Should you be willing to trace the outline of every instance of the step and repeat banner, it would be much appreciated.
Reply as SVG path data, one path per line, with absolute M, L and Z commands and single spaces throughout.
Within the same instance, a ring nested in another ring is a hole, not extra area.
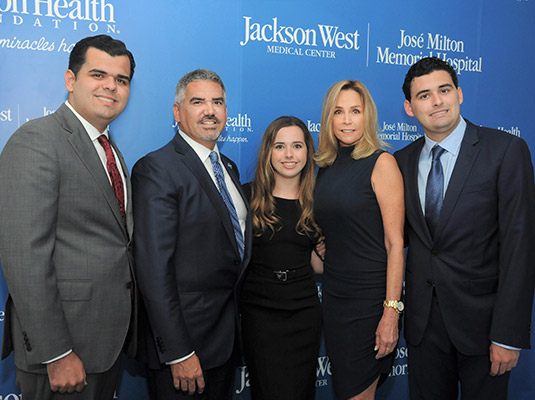
M 436 56 L 448 61 L 457 71 L 464 96 L 461 114 L 475 123 L 501 129 L 504 133 L 523 137 L 535 155 L 535 134 L 531 117 L 535 87 L 535 0 L 451 0 L 447 3 L 413 0 L 323 0 L 264 1 L 254 0 L 225 1 L 209 0 L 0 0 L 0 150 L 15 130 L 28 120 L 54 112 L 67 98 L 63 77 L 71 49 L 80 38 L 97 34 L 108 34 L 125 42 L 134 55 L 137 64 L 128 107 L 110 127 L 130 169 L 141 156 L 169 142 L 176 129 L 172 114 L 175 84 L 185 73 L 197 68 L 209 68 L 220 74 L 227 88 L 228 120 L 219 144 L 221 151 L 237 163 L 243 183 L 252 179 L 261 136 L 269 123 L 281 115 L 296 115 L 307 124 L 317 143 L 323 95 L 334 82 L 344 79 L 359 79 L 367 85 L 378 107 L 380 136 L 392 146 L 392 151 L 402 148 L 424 134 L 421 127 L 404 113 L 401 86 L 409 66 L 425 56 Z M 377 399 L 408 400 L 406 344 L 401 337 L 390 377 L 377 393 Z M 511 378 L 510 399 L 521 400 L 535 399 L 535 353 L 524 350 Z M 127 359 L 117 394 L 118 399 L 149 399 L 143 365 Z M 0 400 L 14 400 L 22 398 L 15 386 L 15 372 L 12 357 L 0 363 Z M 317 367 L 317 399 L 333 400 L 330 364 L 323 345 Z M 250 399 L 247 366 L 240 366 L 236 375 L 235 399 Z M 7 290 L 4 280 L 0 278 L 0 305 L 6 300 Z M 0 322 L 5 316 L 1 306 Z M 321 297 L 321 279 L 317 281 Z

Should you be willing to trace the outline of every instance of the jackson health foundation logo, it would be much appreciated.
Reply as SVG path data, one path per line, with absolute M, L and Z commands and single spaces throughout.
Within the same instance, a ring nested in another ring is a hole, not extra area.
M 336 58 L 337 51 L 358 51 L 360 47 L 360 34 L 358 29 L 353 28 L 346 30 L 337 25 L 322 24 L 306 27 L 288 25 L 279 21 L 278 17 L 274 17 L 267 23 L 254 21 L 252 16 L 243 16 L 244 28 L 243 39 L 239 42 L 241 46 L 246 46 L 254 42 L 267 43 L 266 51 L 270 53 L 293 56 L 302 56 L 324 58 Z
M 36 31 L 44 33 L 42 37 L 36 40 L 30 40 L 15 36 L 9 37 L 0 37 L 0 48 L 7 48 L 23 50 L 59 51 L 61 46 L 68 47 L 67 51 L 72 50 L 73 44 L 62 43 L 58 44 L 47 40 L 44 34 L 49 31 L 56 30 L 64 30 L 79 31 L 91 33 L 120 34 L 116 24 L 115 8 L 111 0 L 0 0 L 0 25 L 24 26 L 31 29 L 32 33 Z M 26 34 L 31 33 L 27 29 Z
M 247 113 L 239 113 L 237 114 L 228 116 L 227 121 L 225 125 L 224 132 L 218 139 L 219 142 L 244 143 L 248 143 L 248 138 L 246 134 L 253 133 L 252 122 L 250 118 Z

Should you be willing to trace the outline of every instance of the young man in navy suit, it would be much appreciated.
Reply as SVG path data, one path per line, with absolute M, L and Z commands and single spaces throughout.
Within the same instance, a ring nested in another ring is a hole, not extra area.
M 423 127 L 424 136 L 395 154 L 404 178 L 406 206 L 406 236 L 408 248 L 406 267 L 406 314 L 405 335 L 409 350 L 409 382 L 411 399 L 457 400 L 459 383 L 462 399 L 506 399 L 510 370 L 517 365 L 520 349 L 530 347 L 530 329 L 535 273 L 535 247 L 532 242 L 535 232 L 535 194 L 533 168 L 528 147 L 522 139 L 497 130 L 477 126 L 460 116 L 463 95 L 454 69 L 440 58 L 423 58 L 409 69 L 403 85 L 406 112 L 417 119 Z
M 175 136 L 168 144 L 138 161 L 133 170 L 133 182 L 136 266 L 149 323 L 145 327 L 145 339 L 141 344 L 140 355 L 149 365 L 149 383 L 157 399 L 186 399 L 195 398 L 223 400 L 232 398 L 236 356 L 236 342 L 238 327 L 237 292 L 250 256 L 251 232 L 249 208 L 240 185 L 236 165 L 218 151 L 217 141 L 227 121 L 226 92 L 220 77 L 212 71 L 201 69 L 186 74 L 177 85 L 173 112 L 179 128 Z

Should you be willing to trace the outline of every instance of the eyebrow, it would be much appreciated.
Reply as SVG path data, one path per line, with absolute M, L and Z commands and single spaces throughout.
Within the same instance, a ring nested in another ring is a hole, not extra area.
M 104 75 L 108 75 L 108 72 L 101 70 L 95 68 L 90 70 L 89 73 L 99 73 Z M 119 74 L 115 77 L 120 78 L 126 80 L 129 82 L 130 82 L 130 78 L 131 77 L 127 76 L 120 74 Z
M 417 97 L 424 93 L 430 92 L 430 89 L 425 89 L 416 93 L 415 97 Z M 453 88 L 453 85 L 449 83 L 445 83 L 445 84 L 439 86 L 438 89 L 444 88 L 447 87 Z
M 306 142 L 299 140 L 298 141 L 288 142 L 294 144 L 296 143 L 300 143 L 303 144 Z M 287 143 L 282 141 L 278 141 L 273 143 L 274 145 L 279 144 L 285 144 Z
M 205 99 L 206 98 L 196 97 L 192 97 L 189 101 L 190 103 L 196 101 L 204 101 Z M 217 100 L 224 102 L 224 98 L 222 97 L 218 97 L 216 98 L 212 98 L 212 101 L 219 101 Z
M 364 106 L 360 104 L 361 105 L 351 105 L 350 108 L 361 108 Z M 335 108 L 341 109 L 344 107 L 336 105 Z

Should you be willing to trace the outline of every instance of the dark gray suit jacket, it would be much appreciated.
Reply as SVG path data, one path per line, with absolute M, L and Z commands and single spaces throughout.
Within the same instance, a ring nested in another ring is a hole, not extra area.
M 4 358 L 14 348 L 16 366 L 25 371 L 47 373 L 42 363 L 58 356 L 71 349 L 81 358 L 87 373 L 101 372 L 110 368 L 118 357 L 123 347 L 131 319 L 135 314 L 131 309 L 131 275 L 133 268 L 130 240 L 133 223 L 130 198 L 128 202 L 127 217 L 128 233 L 124 227 L 115 196 L 102 163 L 87 133 L 78 119 L 66 105 L 62 105 L 55 113 L 26 123 L 11 136 L 0 157 L 0 260 L 10 294 L 6 308 L 2 354 Z M 110 139 L 118 155 L 123 170 L 127 175 L 127 168 L 118 150 Z M 131 354 L 135 346 L 135 333 L 129 347 Z M 128 195 L 131 191 L 128 175 L 126 176 Z

